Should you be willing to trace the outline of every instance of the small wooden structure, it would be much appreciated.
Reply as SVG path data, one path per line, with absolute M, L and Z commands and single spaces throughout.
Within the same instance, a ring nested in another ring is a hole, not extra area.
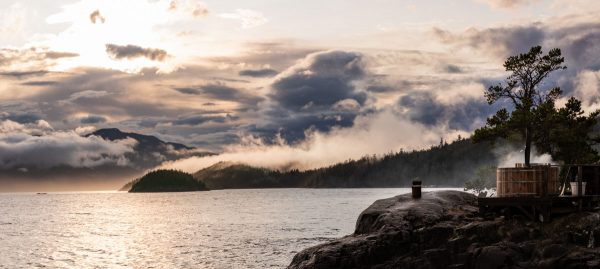
M 571 195 L 559 195 L 559 167 L 546 164 L 535 164 L 529 167 L 518 164 L 513 168 L 497 168 L 497 197 L 485 197 L 478 198 L 480 212 L 496 211 L 508 215 L 517 212 L 533 219 L 537 219 L 543 222 L 548 221 L 553 214 L 569 213 L 597 207 L 600 205 L 600 165 L 565 165 L 567 179 L 578 182 L 578 190 L 582 190 L 582 182 L 587 182 L 587 192 Z
M 525 167 L 521 164 L 517 164 L 515 168 L 498 168 L 496 173 L 497 183 L 496 193 L 498 197 L 509 197 L 530 196 L 539 197 L 549 195 L 559 195 L 559 184 L 558 180 L 559 170 L 558 166 L 553 166 L 549 164 L 535 164 L 530 167 Z

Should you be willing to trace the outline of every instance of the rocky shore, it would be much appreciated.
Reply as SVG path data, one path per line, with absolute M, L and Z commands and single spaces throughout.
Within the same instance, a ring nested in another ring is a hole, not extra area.
M 600 268 L 600 212 L 583 212 L 558 217 L 545 224 L 531 221 L 519 216 L 508 219 L 493 215 L 479 216 L 476 197 L 467 193 L 455 191 L 424 192 L 422 199 L 415 200 L 408 194 L 377 201 L 361 213 L 357 221 L 355 232 L 351 235 L 301 251 L 294 257 L 288 269 L 313 268 L 485 268 Z

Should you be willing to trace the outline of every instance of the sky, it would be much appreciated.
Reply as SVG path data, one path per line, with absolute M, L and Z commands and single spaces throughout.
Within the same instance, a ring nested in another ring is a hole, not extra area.
M 525 52 L 532 46 L 542 45 L 545 51 L 556 47 L 562 50 L 568 68 L 551 76 L 543 86 L 561 86 L 566 97 L 574 96 L 582 100 L 585 110 L 600 109 L 600 16 L 600 2 L 589 0 L 461 0 L 438 1 L 362 0 L 306 0 L 202 1 L 190 0 L 12 1 L 0 0 L 0 169 L 20 169 L 27 165 L 93 167 L 110 163 L 126 165 L 123 154 L 132 150 L 130 141 L 110 142 L 81 136 L 101 128 L 114 128 L 146 134 L 221 154 L 211 158 L 193 158 L 167 163 L 163 166 L 193 171 L 219 161 L 241 161 L 263 166 L 313 168 L 369 154 L 381 154 L 402 149 L 418 149 L 461 136 L 466 137 L 501 105 L 489 106 L 483 98 L 483 90 L 507 77 L 501 65 L 507 56 Z

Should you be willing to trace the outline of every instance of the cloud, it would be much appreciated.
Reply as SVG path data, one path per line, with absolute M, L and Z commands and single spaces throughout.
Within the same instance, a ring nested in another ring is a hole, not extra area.
M 34 70 L 32 71 L 14 71 L 4 72 L 0 72 L 0 76 L 14 77 L 20 79 L 24 77 L 39 76 L 45 75 L 49 72 L 45 70 Z
M 345 99 L 337 102 L 332 106 L 332 110 L 337 111 L 356 111 L 360 110 L 361 105 L 354 99 Z
M 45 52 L 45 56 L 50 59 L 71 58 L 80 56 L 76 53 L 66 52 L 60 52 L 48 51 L 50 52 Z
M 585 110 L 588 111 L 600 107 L 600 102 L 595 95 L 589 94 L 589 85 L 594 85 L 586 74 L 594 73 L 600 69 L 600 58 L 590 56 L 600 54 L 600 36 L 595 29 L 600 28 L 600 21 L 594 16 L 567 16 L 557 17 L 543 21 L 526 24 L 478 29 L 471 28 L 463 32 L 455 33 L 436 28 L 432 29 L 434 34 L 442 43 L 461 49 L 473 49 L 477 54 L 489 57 L 498 62 L 502 62 L 509 56 L 527 52 L 532 46 L 541 45 L 546 52 L 551 48 L 560 48 L 565 58 L 566 70 L 556 71 L 544 81 L 544 85 L 548 87 L 560 86 L 566 98 L 573 96 L 583 101 Z M 496 83 L 504 78 L 504 73 L 498 72 L 487 76 L 486 86 L 492 83 Z M 580 83 L 585 77 L 586 83 Z M 559 100 L 560 104 L 566 100 Z M 498 66 L 496 70 L 502 70 Z
M 23 41 L 26 37 L 24 33 L 27 26 L 26 22 L 28 17 L 32 15 L 24 4 L 20 2 L 13 2 L 12 4 L 8 3 L 0 10 L 0 36 L 2 36 L 2 41 L 10 44 L 10 43 Z
M 593 110 L 600 109 L 600 71 L 585 70 L 578 73 L 577 77 L 575 78 L 573 83 L 575 89 L 573 94 L 579 97 L 582 101 L 583 106 L 588 112 Z
M 486 118 L 492 114 L 498 109 L 498 105 L 491 106 L 482 98 L 464 98 L 459 97 L 452 103 L 445 102 L 429 92 L 412 92 L 401 97 L 398 101 L 398 110 L 403 114 L 413 121 L 418 122 L 427 126 L 444 125 L 453 130 L 461 130 L 469 132 L 479 127 L 485 123 Z
M 600 33 L 596 32 L 586 33 L 576 38 L 570 39 L 569 41 L 565 40 L 565 44 L 563 46 L 567 62 L 568 63 L 572 63 L 578 66 L 587 68 L 594 71 L 600 70 L 600 59 L 597 57 L 590 57 L 590 55 L 599 55 L 600 51 Z
M 0 121 L 0 134 L 17 133 L 21 133 L 34 136 L 41 136 L 53 131 L 54 130 L 49 123 L 43 120 L 38 120 L 25 122 L 21 123 L 9 119 Z
M 296 42 L 290 41 L 265 41 L 261 42 L 246 42 L 242 43 L 242 50 L 239 55 L 223 57 L 213 57 L 209 58 L 211 66 L 227 67 L 231 69 L 239 75 L 239 71 L 250 69 L 252 70 L 265 68 L 279 71 L 284 70 L 295 64 L 299 60 L 305 58 L 308 54 L 323 51 L 323 48 L 309 45 L 299 46 Z M 228 75 L 220 75 L 225 76 L 231 79 L 239 79 L 239 77 L 233 78 Z
M 229 115 L 194 115 L 192 116 L 182 117 L 172 122 L 173 125 L 186 125 L 190 126 L 199 125 L 210 122 L 219 123 L 225 123 L 225 122 L 236 118 Z
M 177 10 L 178 6 L 178 1 L 176 0 L 172 0 L 173 1 L 170 1 L 168 10 L 169 9 L 171 11 L 173 11 Z
M 77 91 L 70 94 L 67 98 L 57 101 L 57 105 L 67 106 L 70 108 L 74 108 L 74 105 L 79 105 L 83 107 L 87 107 L 90 112 L 94 107 L 107 105 L 112 101 L 111 96 L 115 92 L 109 92 L 105 90 L 84 90 L 82 91 Z M 46 98 L 54 99 L 58 98 L 61 94 L 55 93 L 56 95 L 51 94 Z M 50 85 L 52 87 L 60 87 L 65 84 L 55 83 Z M 63 110 L 58 107 L 52 110 L 56 111 Z M 103 105 L 103 102 L 108 103 Z
M 294 111 L 309 110 L 326 110 L 339 101 L 347 99 L 353 99 L 360 105 L 364 104 L 366 98 L 366 94 L 357 90 L 352 83 L 364 77 L 365 73 L 364 67 L 361 61 L 362 57 L 359 53 L 339 51 L 329 51 L 327 52 L 315 53 L 308 56 L 300 63 L 281 73 L 271 86 L 273 90 L 270 96 L 273 99 L 281 106 Z
M 395 88 L 390 86 L 384 85 L 371 85 L 364 89 L 368 92 L 380 93 L 391 92 L 395 91 Z
M 278 71 L 269 68 L 266 68 L 262 69 L 250 69 L 242 70 L 237 73 L 241 76 L 256 77 L 262 78 L 263 77 L 272 77 L 278 74 Z
M 179 9 L 183 9 L 194 17 L 203 17 L 208 16 L 210 12 L 206 5 L 202 2 L 194 1 L 188 1 L 183 5 L 181 5 L 179 1 L 175 0 L 173 0 L 169 2 L 169 4 L 168 11 L 176 11 Z
M 268 123 L 259 126 L 255 125 L 247 129 L 248 132 L 259 136 L 267 141 L 274 141 L 278 139 L 282 139 L 287 142 L 292 143 L 296 143 L 305 140 L 308 133 L 317 131 L 327 133 L 336 128 L 345 128 L 353 126 L 355 120 L 358 114 L 354 111 L 337 111 L 317 113 L 290 113 L 278 110 L 272 110 L 266 115 L 268 117 Z
M 34 122 L 43 118 L 43 112 L 39 104 L 33 104 L 28 102 L 20 101 L 0 101 L 0 119 L 7 119 L 21 123 L 29 123 Z
M 173 89 L 183 94 L 195 95 L 199 95 L 203 93 L 203 92 L 201 89 L 189 87 L 179 87 Z
M 96 127 L 94 126 L 79 126 L 73 131 L 78 134 L 83 136 L 91 133 L 95 131 L 96 129 Z
M 143 48 L 139 46 L 133 45 L 124 45 L 124 46 L 112 44 L 106 44 L 106 51 L 109 56 L 114 59 L 129 59 L 129 60 L 137 58 L 144 57 L 154 61 L 164 61 L 168 55 L 166 51 L 161 49 L 147 48 Z
M 142 133 L 154 133 L 158 135 L 169 135 L 170 139 L 192 145 L 200 145 L 219 152 L 226 143 L 235 143 L 240 134 L 255 135 L 273 142 L 279 137 L 290 143 L 299 143 L 312 131 L 327 133 L 339 128 L 351 128 L 357 118 L 371 115 L 388 105 L 395 107 L 399 96 L 424 91 L 431 93 L 432 105 L 442 107 L 463 105 L 474 96 L 482 97 L 483 86 L 478 75 L 469 73 L 477 69 L 467 60 L 449 57 L 444 54 L 409 51 L 378 52 L 322 51 L 305 55 L 307 50 L 297 51 L 276 43 L 250 46 L 257 49 L 254 56 L 211 59 L 211 66 L 188 66 L 167 74 L 148 72 L 133 74 L 108 69 L 82 68 L 59 74 L 50 73 L 44 79 L 55 82 L 44 86 L 41 82 L 38 90 L 29 89 L 31 94 L 21 100 L 27 107 L 7 107 L 4 111 L 35 111 L 35 113 L 19 114 L 26 120 L 48 119 L 53 125 L 73 129 L 81 125 L 93 124 L 89 121 L 81 122 L 82 116 L 97 115 L 109 119 L 112 126 Z M 272 57 L 276 58 L 274 70 L 283 70 L 272 79 L 239 81 L 239 70 L 261 70 L 260 67 L 272 66 Z M 458 128 L 470 127 L 459 120 L 446 116 L 433 124 L 445 124 Z M 406 120 L 429 126 L 414 108 L 416 113 L 398 112 Z M 449 65 L 459 66 L 464 73 L 439 72 Z M 472 81 L 478 81 L 477 88 L 468 84 Z M 280 57 L 291 57 L 283 62 Z M 292 60 L 291 54 L 300 57 Z M 412 69 L 402 69 L 409 64 Z M 450 112 L 462 110 L 446 109 Z
M 443 120 L 442 118 L 446 113 L 444 107 L 435 102 L 433 98 L 430 93 L 424 92 L 422 93 L 415 93 L 406 95 L 400 98 L 398 104 L 402 108 L 407 108 L 407 113 L 410 119 L 414 121 L 420 122 L 426 125 L 433 125 L 438 124 Z
M 14 122 L 26 124 L 27 123 L 33 123 L 38 121 L 42 119 L 42 117 L 40 114 L 33 111 L 28 111 L 24 112 L 4 112 L 0 118 L 7 120 L 14 121 Z
M 30 169 L 34 168 L 45 169 L 64 166 L 79 167 L 95 167 L 105 165 L 111 165 L 124 166 L 128 164 L 128 160 L 124 157 L 125 153 L 132 152 L 135 142 L 131 140 L 122 140 L 114 142 L 106 141 L 96 136 L 83 137 L 72 131 L 53 131 L 47 122 L 39 121 L 35 124 L 25 125 L 5 120 L 0 123 L 0 169 L 18 169 L 23 168 Z
M 336 128 L 327 133 L 313 131 L 308 133 L 305 140 L 293 144 L 287 143 L 281 139 L 271 143 L 265 143 L 262 139 L 255 137 L 244 137 L 239 145 L 230 146 L 220 155 L 201 158 L 194 157 L 166 163 L 161 167 L 181 169 L 190 173 L 222 161 L 245 163 L 250 165 L 278 169 L 298 168 L 302 170 L 326 166 L 352 158 L 359 158 L 366 155 L 377 154 L 383 154 L 402 149 L 406 150 L 422 148 L 439 142 L 440 137 L 447 139 L 454 139 L 458 133 L 450 131 L 442 126 L 426 126 L 401 117 L 390 109 L 386 109 L 372 115 L 358 117 L 351 128 Z M 399 134 L 398 130 L 403 130 Z
M 65 101 L 73 102 L 82 99 L 93 99 L 108 96 L 111 94 L 107 91 L 103 90 L 85 90 L 83 91 L 76 92 L 72 94 L 71 94 L 67 100 Z
M 268 19 L 261 13 L 253 10 L 245 9 L 238 9 L 233 13 L 225 13 L 219 14 L 219 17 L 227 19 L 231 19 L 240 21 L 243 29 L 245 29 L 257 27 L 267 23 Z
M 107 121 L 107 118 L 103 116 L 95 115 L 89 115 L 79 119 L 79 122 L 82 124 L 94 124 L 103 123 Z
M 478 0 L 478 2 L 482 2 L 487 4 L 494 8 L 507 9 L 514 9 L 518 8 L 538 2 L 540 1 L 538 0 Z
M 90 21 L 94 24 L 96 24 L 98 22 L 105 23 L 105 17 L 101 15 L 100 11 L 98 10 L 96 10 L 92 12 L 89 17 L 90 17 Z
M 208 15 L 209 13 L 209 9 L 202 3 L 196 3 L 192 10 L 192 15 L 195 17 L 203 17 Z
M 78 54 L 69 52 L 52 51 L 44 47 L 31 47 L 29 48 L 18 49 L 8 48 L 0 48 L 0 75 L 5 76 L 11 76 L 16 78 L 20 78 L 30 76 L 37 76 L 44 75 L 50 72 L 55 66 L 66 58 L 71 58 L 79 56 Z
M 448 64 L 443 66 L 442 71 L 446 72 L 447 73 L 463 73 L 463 70 L 458 66 L 452 64 Z
M 437 28 L 433 28 L 433 34 L 443 43 L 455 45 L 457 47 L 471 47 L 483 53 L 495 55 L 499 58 L 505 58 L 511 55 L 528 51 L 533 46 L 539 45 L 543 43 L 546 34 L 543 28 L 537 25 L 531 25 L 527 26 L 502 27 L 494 28 L 489 28 L 481 30 L 475 28 L 471 28 L 461 33 L 456 34 Z
M 243 98 L 247 98 L 244 93 L 240 90 L 221 84 L 209 84 L 201 87 L 202 92 L 208 96 L 215 99 L 232 100 Z M 250 98 L 253 99 L 255 98 Z
M 40 80 L 36 81 L 29 81 L 21 83 L 21 85 L 30 86 L 48 86 L 55 85 L 58 83 L 55 81 L 49 81 Z
M 471 131 L 481 125 L 494 108 L 487 105 L 483 99 L 484 86 L 477 74 L 462 75 L 471 71 L 468 61 L 456 61 L 442 54 L 407 52 L 376 55 L 343 51 L 325 51 L 310 54 L 278 74 L 272 81 L 266 101 L 259 111 L 259 118 L 238 129 L 242 134 L 238 140 L 234 139 L 226 143 L 241 141 L 239 145 L 232 144 L 225 146 L 223 155 L 206 158 L 194 158 L 166 164 L 165 167 L 175 167 L 192 172 L 220 161 L 232 161 L 279 169 L 294 168 L 306 169 L 320 167 L 353 158 L 358 158 L 367 154 L 380 154 L 399 149 L 419 149 L 439 142 L 439 138 L 454 139 L 458 134 L 467 137 Z M 378 68 L 383 65 L 391 70 L 409 64 L 420 72 L 415 74 L 408 72 L 388 74 L 386 69 Z M 374 94 L 381 94 L 383 99 L 393 99 L 399 102 L 388 105 L 373 106 L 378 97 Z M 190 94 L 200 94 L 200 89 L 185 89 Z M 431 70 L 435 75 L 422 75 L 423 70 Z M 401 106 L 398 95 L 407 96 Z M 399 76 L 402 80 L 397 80 L 392 75 Z M 357 145 L 356 149 L 346 145 Z M 404 84 L 395 84 L 404 80 Z
M 172 122 L 196 115 L 235 115 L 246 119 L 253 112 L 244 112 L 252 109 L 257 103 L 265 99 L 252 89 L 242 89 L 215 82 L 212 78 L 219 75 L 208 70 L 191 66 L 182 71 L 168 74 L 153 74 L 149 75 L 133 74 L 104 69 L 77 69 L 65 74 L 51 74 L 47 77 L 55 82 L 35 90 L 17 84 L 16 89 L 29 90 L 29 95 L 17 98 L 19 102 L 0 101 L 0 111 L 10 112 L 10 117 L 30 120 L 45 119 L 62 128 L 73 129 L 81 125 L 80 118 L 87 115 L 99 115 L 110 120 L 110 126 L 144 133 L 153 132 L 167 132 L 176 136 L 175 140 L 190 143 L 204 139 L 200 136 L 193 137 L 194 133 L 202 133 L 207 136 L 203 129 L 216 125 L 223 126 L 219 132 L 223 135 L 229 132 L 235 135 L 238 121 L 229 121 L 225 123 L 218 123 L 194 125 L 171 125 Z M 174 94 L 170 90 L 165 91 L 165 87 L 172 88 L 171 81 L 175 84 L 183 84 L 189 81 L 207 81 L 199 86 L 191 86 L 197 94 L 190 95 Z M 221 148 L 220 144 L 211 145 L 211 150 Z M 203 106 L 202 104 L 212 102 L 214 106 Z M 237 72 L 233 71 L 232 76 L 237 78 Z M 9 93 L 17 94 L 21 91 L 14 91 Z
M 306 132 L 310 130 L 329 132 L 335 127 L 351 127 L 357 115 L 361 113 L 367 99 L 367 93 L 358 89 L 354 84 L 368 77 L 363 60 L 363 55 L 356 52 L 334 51 L 325 51 L 311 54 L 277 75 L 270 86 L 268 105 L 262 108 L 261 112 L 266 121 L 251 127 L 252 132 L 256 132 L 265 137 L 273 139 L 278 135 L 290 142 L 299 141 L 305 138 Z
M 213 83 L 200 86 L 180 87 L 175 87 L 174 90 L 183 94 L 192 95 L 199 95 L 213 100 L 217 99 L 218 100 L 237 101 L 246 104 L 255 104 L 263 100 L 265 98 L 247 93 L 243 90 L 242 90 L 228 86 L 222 83 Z

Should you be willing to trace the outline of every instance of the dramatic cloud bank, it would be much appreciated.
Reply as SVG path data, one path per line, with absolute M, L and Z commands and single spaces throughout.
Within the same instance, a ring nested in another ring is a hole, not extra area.
M 465 135 L 465 133 L 449 130 L 444 126 L 427 126 L 401 118 L 394 110 L 385 110 L 368 117 L 358 117 L 353 128 L 336 128 L 328 133 L 313 131 L 308 131 L 305 140 L 296 144 L 290 144 L 281 139 L 274 144 L 266 144 L 262 139 L 254 137 L 247 137 L 238 145 L 228 147 L 222 154 L 216 156 L 202 157 L 196 157 L 165 163 L 162 167 L 179 169 L 190 172 L 196 171 L 222 161 L 242 163 L 262 167 L 277 169 L 288 169 L 293 168 L 308 169 L 321 167 L 354 158 L 359 158 L 367 155 L 376 154 L 381 155 L 393 151 L 419 149 L 438 143 L 440 138 L 449 139 L 454 139 L 459 135 Z
M 44 169 L 69 166 L 79 168 L 84 167 L 88 168 L 106 165 L 128 166 L 129 162 L 125 157 L 125 153 L 132 152 L 135 141 L 131 140 L 122 140 L 115 142 L 106 141 L 96 136 L 84 137 L 73 131 L 55 131 L 47 122 L 40 120 L 31 124 L 21 124 L 9 120 L 0 121 L 0 170 L 11 170 L 18 169 L 23 172 L 33 169 Z

